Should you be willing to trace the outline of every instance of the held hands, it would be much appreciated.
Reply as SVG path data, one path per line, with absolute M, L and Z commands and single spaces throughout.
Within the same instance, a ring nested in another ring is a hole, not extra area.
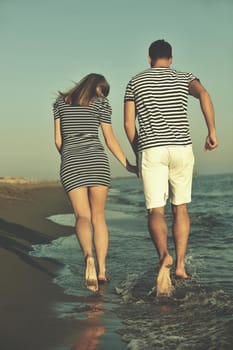
M 218 147 L 218 142 L 215 134 L 213 135 L 209 135 L 206 137 L 204 149 L 206 150 L 204 151 L 210 151 Z
M 126 164 L 126 169 L 130 172 L 135 174 L 138 175 L 138 167 L 135 165 L 131 165 L 128 161 L 127 159 Z

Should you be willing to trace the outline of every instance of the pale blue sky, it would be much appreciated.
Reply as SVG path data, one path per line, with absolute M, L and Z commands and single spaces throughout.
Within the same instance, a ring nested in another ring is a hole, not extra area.
M 107 0 L 92 1 L 68 0 L 64 1 L 58 0 L 0 0 L 0 39 L 1 45 L 0 78 L 1 101 L 0 108 L 1 117 L 0 140 L 1 176 L 23 176 L 32 178 L 55 179 L 59 177 L 59 156 L 54 146 L 53 135 L 53 117 L 51 113 L 51 106 L 57 90 L 63 90 L 72 86 L 72 81 L 77 81 L 90 72 L 103 73 L 112 87 L 109 98 L 113 109 L 113 126 L 115 133 L 130 159 L 134 159 L 123 129 L 123 98 L 125 86 L 131 77 L 148 66 L 147 61 L 148 47 L 152 41 L 163 38 L 173 45 L 174 68 L 192 73 L 198 76 L 211 95 L 216 111 L 216 122 L 220 146 L 215 152 L 203 152 L 204 139 L 207 132 L 198 101 L 190 98 L 189 109 L 189 117 L 196 159 L 196 170 L 199 174 L 233 172 L 233 97 L 233 36 L 233 0 L 166 0 L 119 0 L 115 1 Z M 112 176 L 128 175 L 111 155 Z

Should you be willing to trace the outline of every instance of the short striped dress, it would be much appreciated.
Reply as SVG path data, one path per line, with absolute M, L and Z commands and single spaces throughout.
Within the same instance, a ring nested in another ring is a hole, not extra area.
M 100 123 L 106 123 L 111 124 L 111 117 L 112 111 L 107 98 L 98 97 L 88 106 L 75 106 L 68 104 L 64 101 L 63 97 L 59 96 L 53 105 L 53 113 L 55 119 L 60 118 L 62 140 L 61 157 L 60 176 L 62 184 L 66 192 L 82 187 L 88 187 L 102 185 L 109 186 L 110 182 L 110 170 L 109 161 L 98 135 Z

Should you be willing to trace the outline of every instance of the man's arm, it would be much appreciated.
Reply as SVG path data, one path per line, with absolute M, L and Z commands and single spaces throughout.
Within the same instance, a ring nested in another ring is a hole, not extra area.
M 136 156 L 136 159 L 138 156 L 137 149 L 138 137 L 138 133 L 136 127 L 136 110 L 134 101 L 126 101 L 124 105 L 124 126 L 127 137 Z
M 205 145 L 205 149 L 207 150 L 211 150 L 215 149 L 218 145 L 218 140 L 217 142 L 215 123 L 214 108 L 210 97 L 208 93 L 202 85 L 198 80 L 194 80 L 190 83 L 189 87 L 189 91 L 191 95 L 199 99 L 203 115 L 204 115 L 206 123 L 208 130 L 208 135 L 206 138 Z

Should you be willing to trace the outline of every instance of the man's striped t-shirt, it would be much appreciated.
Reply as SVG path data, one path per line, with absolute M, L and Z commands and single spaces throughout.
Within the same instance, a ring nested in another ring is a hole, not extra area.
M 192 73 L 186 73 L 174 70 L 170 68 L 158 67 L 150 68 L 138 74 L 130 80 L 127 86 L 125 94 L 125 101 L 134 101 L 136 106 L 136 113 L 139 125 L 138 151 L 153 147 L 176 145 L 187 145 L 192 143 L 190 135 L 189 124 L 187 117 L 187 108 L 190 82 L 197 79 Z

